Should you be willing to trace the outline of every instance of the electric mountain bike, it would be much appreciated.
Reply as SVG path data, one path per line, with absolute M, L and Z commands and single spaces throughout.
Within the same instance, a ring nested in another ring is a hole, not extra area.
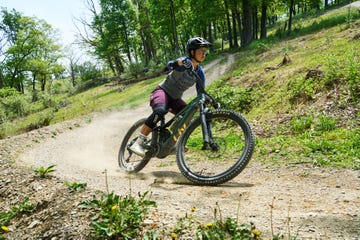
M 250 160 L 253 152 L 255 143 L 252 129 L 249 123 L 242 115 L 231 110 L 222 109 L 212 96 L 205 91 L 203 86 L 198 91 L 198 95 L 180 112 L 167 121 L 163 118 L 153 130 L 145 143 L 146 153 L 144 157 L 140 157 L 131 151 L 130 147 L 136 140 L 141 127 L 144 123 L 146 118 L 139 120 L 131 126 L 127 133 L 124 137 L 119 150 L 118 159 L 119 166 L 129 173 L 136 173 L 143 169 L 152 157 L 164 158 L 176 151 L 176 161 L 179 169 L 184 176 L 193 183 L 201 185 L 216 185 L 227 182 L 237 176 L 246 166 Z M 201 82 L 198 75 L 193 71 L 189 70 L 197 79 L 197 83 Z

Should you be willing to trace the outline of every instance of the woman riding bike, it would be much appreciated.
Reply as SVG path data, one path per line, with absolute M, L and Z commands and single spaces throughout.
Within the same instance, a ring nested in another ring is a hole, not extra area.
M 139 156 L 144 157 L 146 152 L 144 144 L 148 136 L 156 125 L 165 115 L 170 109 L 173 114 L 176 114 L 186 107 L 186 103 L 181 98 L 184 92 L 196 83 L 196 77 L 190 75 L 188 69 L 194 70 L 201 79 L 202 82 L 202 86 L 205 86 L 205 75 L 200 63 L 204 61 L 206 54 L 207 48 L 211 46 L 211 43 L 200 37 L 195 37 L 188 40 L 186 48 L 189 56 L 187 57 L 182 57 L 172 61 L 167 64 L 167 68 L 172 71 L 167 75 L 166 79 L 155 88 L 150 97 L 150 105 L 153 111 L 150 116 L 146 119 L 145 124 L 142 126 L 138 137 L 134 144 L 129 149 Z M 201 86 L 196 85 L 197 91 Z

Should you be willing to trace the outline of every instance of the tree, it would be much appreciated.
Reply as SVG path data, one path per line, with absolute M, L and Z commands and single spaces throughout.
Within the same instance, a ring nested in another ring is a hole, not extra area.
M 291 31 L 292 29 L 292 23 L 293 15 L 295 12 L 295 0 L 290 0 L 289 5 L 289 14 L 288 27 L 288 31 Z
M 141 38 L 144 55 L 145 62 L 146 66 L 150 61 L 152 58 L 155 62 L 157 58 L 156 55 L 156 50 L 154 44 L 153 34 L 152 29 L 150 18 L 150 13 L 149 4 L 147 0 L 133 0 L 134 3 L 137 8 L 138 12 L 139 32 Z
M 252 10 L 251 1 L 249 0 L 242 0 L 243 18 L 243 31 L 241 37 L 241 46 L 245 46 L 249 45 L 252 41 L 253 39 L 253 35 Z
M 266 26 L 267 16 L 268 1 L 266 0 L 262 0 L 261 3 L 261 13 L 260 30 L 260 39 L 265 39 L 267 36 Z
M 80 43 L 88 49 L 88 53 L 100 59 L 105 61 L 111 70 L 114 76 L 119 75 L 124 71 L 124 66 L 123 61 L 120 50 L 107 47 L 106 38 L 106 31 L 105 24 L 103 20 L 97 10 L 93 1 L 94 0 L 87 0 L 86 3 L 87 10 L 90 12 L 91 21 L 84 18 L 75 19 L 82 25 L 82 29 L 76 25 L 79 35 Z

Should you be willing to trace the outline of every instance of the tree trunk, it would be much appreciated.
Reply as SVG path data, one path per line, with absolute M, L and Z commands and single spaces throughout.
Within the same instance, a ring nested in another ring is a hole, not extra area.
M 257 7 L 253 7 L 253 39 L 258 39 L 258 30 L 259 26 L 257 14 Z
M 243 6 L 243 28 L 241 40 L 241 46 L 246 46 L 250 44 L 252 42 L 253 38 L 253 33 L 252 26 L 253 28 L 252 19 L 252 8 L 250 4 L 250 0 L 242 0 Z
M 231 48 L 233 48 L 233 41 L 232 36 L 231 23 L 230 18 L 228 5 L 227 0 L 224 0 L 225 6 L 226 17 L 227 23 L 228 36 L 229 46 Z
M 4 77 L 1 70 L 0 71 L 0 89 L 4 87 Z
M 36 78 L 34 73 L 33 75 L 32 88 L 33 91 L 37 90 L 36 89 Z
M 208 29 L 209 35 L 208 39 L 210 43 L 213 43 L 212 30 L 212 24 L 211 21 L 208 25 Z M 210 47 L 211 51 L 212 50 L 214 45 L 212 44 Z
M 294 9 L 294 0 L 290 0 L 289 13 L 288 29 L 288 31 L 291 31 L 292 27 L 292 20 Z
M 46 82 L 46 78 L 44 75 L 41 79 L 40 84 L 41 82 L 41 91 L 45 91 Z
M 114 62 L 117 75 L 118 76 L 120 76 L 123 71 L 124 71 L 124 67 L 121 60 L 120 56 L 115 55 L 114 58 Z
M 177 33 L 177 29 L 176 18 L 174 4 L 173 0 L 170 0 L 170 10 L 172 25 L 173 29 L 172 34 L 173 32 L 173 37 L 175 49 L 175 53 L 178 54 L 179 54 L 179 49 L 180 51 L 178 37 Z
M 267 12 L 267 7 L 265 2 L 264 4 L 264 0 L 261 7 L 261 20 L 260 35 L 260 39 L 265 39 L 267 36 L 266 26 Z
M 238 29 L 238 33 L 240 34 L 240 38 L 241 38 L 242 26 L 241 15 L 238 9 L 236 12 L 236 17 Z
M 233 36 L 234 48 L 238 48 L 239 46 L 237 36 L 236 18 L 236 10 L 233 9 L 232 11 L 232 15 L 233 29 L 232 28 L 233 32 Z

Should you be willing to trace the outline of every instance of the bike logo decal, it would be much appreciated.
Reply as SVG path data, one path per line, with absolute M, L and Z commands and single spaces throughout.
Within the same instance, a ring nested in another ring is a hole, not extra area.
M 185 130 L 187 126 L 186 127 L 186 123 L 184 123 L 183 126 L 178 129 L 178 135 L 176 134 L 174 134 L 173 139 L 176 143 L 177 142 L 179 138 Z

